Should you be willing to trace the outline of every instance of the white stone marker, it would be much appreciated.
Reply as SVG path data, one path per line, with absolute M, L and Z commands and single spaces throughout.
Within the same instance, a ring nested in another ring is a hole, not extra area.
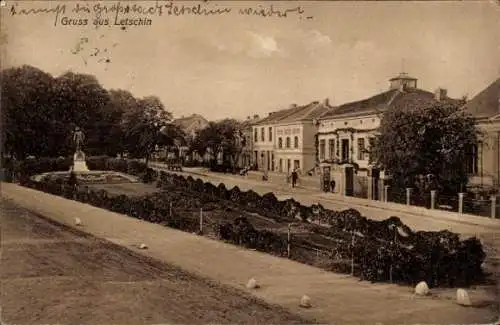
M 309 297 L 306 295 L 305 295 L 300 299 L 300 303 L 299 306 L 303 308 L 311 308 L 312 306 L 310 297 Z
M 415 294 L 420 296 L 424 296 L 428 295 L 430 291 L 428 286 L 426 282 L 424 281 L 422 281 L 418 283 L 415 288 Z
M 472 305 L 468 292 L 464 289 L 457 289 L 457 304 L 464 306 L 470 306 Z
M 255 289 L 259 288 L 259 284 L 258 286 L 256 279 L 254 278 L 252 278 L 247 282 L 246 287 L 248 289 Z
M 74 219 L 75 225 L 80 226 L 82 225 L 81 219 L 77 217 Z
M 147 249 L 148 248 L 146 244 L 142 243 L 139 247 L 141 249 Z

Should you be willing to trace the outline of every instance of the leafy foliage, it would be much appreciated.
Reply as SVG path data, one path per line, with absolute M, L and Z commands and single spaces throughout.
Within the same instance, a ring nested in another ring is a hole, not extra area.
M 72 154 L 74 150 L 71 136 L 75 126 L 79 126 L 87 134 L 83 150 L 89 155 L 102 154 L 111 156 L 128 151 L 134 156 L 148 159 L 157 144 L 172 142 L 171 133 L 164 134 L 159 132 L 173 117 L 157 97 L 135 98 L 130 92 L 122 90 L 105 90 L 95 77 L 91 75 L 68 72 L 56 78 L 34 67 L 25 65 L 0 71 L 2 91 L 1 101 L 2 111 L 2 129 L 5 146 L 4 152 L 10 156 L 14 155 L 21 160 L 30 155 L 39 156 L 66 156 Z
M 238 161 L 245 143 L 244 138 L 241 133 L 241 123 L 233 119 L 225 119 L 217 122 L 210 122 L 208 126 L 198 132 L 192 144 L 191 149 L 196 151 L 202 156 L 208 153 L 212 154 L 215 159 L 220 155 L 224 155 L 223 160 L 229 159 L 232 165 L 235 166 Z
M 123 122 L 124 130 L 124 135 L 127 151 L 135 157 L 145 157 L 147 161 L 157 145 L 160 143 L 160 137 L 163 136 L 159 131 L 165 127 L 172 118 L 171 113 L 166 111 L 160 100 L 156 97 L 151 96 L 137 100 L 131 110 L 124 112 Z
M 482 279 L 481 265 L 485 257 L 480 241 L 474 237 L 461 241 L 459 235 L 448 231 L 432 232 L 414 231 L 396 217 L 378 221 L 368 219 L 355 210 L 334 211 L 326 209 L 319 204 L 304 206 L 293 199 L 279 200 L 271 192 L 262 196 L 250 190 L 245 192 L 236 187 L 228 190 L 223 183 L 216 187 L 199 179 L 155 171 L 136 161 L 97 157 L 89 162 L 89 167 L 127 172 L 139 176 L 146 182 L 159 178 L 158 184 L 161 190 L 155 194 L 142 196 L 115 195 L 104 190 L 95 190 L 86 186 L 74 186 L 65 181 L 63 177 L 47 178 L 38 183 L 28 179 L 24 184 L 53 194 L 60 195 L 151 222 L 161 223 L 167 226 L 191 232 L 199 230 L 198 212 L 200 208 L 209 213 L 206 222 L 208 233 L 235 244 L 282 256 L 287 252 L 287 234 L 281 231 L 269 231 L 269 222 L 263 222 L 262 217 L 274 220 L 273 224 L 283 226 L 292 222 L 305 230 L 293 235 L 291 258 L 301 262 L 314 264 L 317 249 L 327 252 L 327 259 L 338 265 L 334 269 L 343 272 L 350 272 L 352 266 L 355 275 L 372 282 L 387 281 L 411 284 L 424 280 L 432 286 L 466 286 Z M 52 163 L 42 162 L 42 164 L 31 164 L 36 169 L 53 169 Z M 331 227 L 320 227 L 307 221 L 320 220 Z M 260 215 L 257 219 L 253 213 Z
M 463 101 L 451 101 L 439 102 L 435 101 L 422 106 L 417 103 L 410 106 L 392 108 L 385 112 L 381 123 L 380 134 L 377 138 L 373 149 L 371 150 L 373 161 L 389 173 L 393 178 L 393 186 L 397 188 L 414 187 L 420 175 L 432 175 L 436 178 L 440 191 L 457 193 L 467 183 L 467 176 L 464 164 L 467 158 L 467 148 L 478 143 L 480 135 L 475 126 L 473 117 L 460 110 L 463 105 Z

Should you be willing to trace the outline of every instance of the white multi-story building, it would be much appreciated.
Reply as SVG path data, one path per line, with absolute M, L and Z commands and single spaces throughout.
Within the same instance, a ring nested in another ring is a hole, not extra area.
M 319 118 L 318 141 L 319 161 L 322 166 L 330 165 L 334 167 L 345 164 L 357 165 L 357 170 L 363 174 L 371 166 L 369 151 L 378 132 L 383 112 L 392 107 L 405 107 L 409 105 L 427 105 L 433 101 L 447 98 L 445 89 L 439 89 L 434 93 L 417 88 L 417 79 L 410 77 L 406 73 L 402 73 L 397 77 L 390 79 L 390 86 L 389 90 L 365 99 L 341 105 L 325 113 Z
M 294 169 L 298 169 L 303 172 L 307 172 L 316 166 L 316 158 L 315 135 L 317 131 L 317 127 L 316 118 L 331 108 L 326 100 L 321 103 L 317 101 L 303 106 L 292 105 L 289 109 L 274 112 L 253 126 L 254 144 L 254 154 L 259 169 L 284 173 L 288 173 Z

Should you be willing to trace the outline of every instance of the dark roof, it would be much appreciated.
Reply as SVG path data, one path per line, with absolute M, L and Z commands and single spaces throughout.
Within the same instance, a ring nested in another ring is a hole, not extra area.
M 390 107 L 414 107 L 417 105 L 426 105 L 437 102 L 436 101 L 434 93 L 416 88 L 405 88 L 404 90 L 394 89 L 378 94 L 363 100 L 347 103 L 339 106 L 334 109 L 328 111 L 320 117 L 324 119 L 335 117 L 339 115 L 349 114 L 370 114 L 382 112 L 386 110 Z M 448 97 L 447 100 L 451 100 Z
M 259 121 L 257 124 L 291 123 L 318 118 L 322 115 L 327 111 L 334 108 L 327 103 L 323 102 L 315 101 L 308 104 L 300 106 L 295 106 L 288 109 L 282 110 L 275 112 L 271 113 L 271 115 Z
M 192 115 L 185 117 L 183 117 L 173 120 L 172 123 L 183 129 L 189 129 L 190 127 L 194 127 L 193 123 L 197 121 L 202 121 L 204 125 L 205 124 L 208 124 L 208 121 L 202 116 L 198 114 L 192 114 Z
M 306 105 L 302 106 L 297 110 L 291 113 L 280 119 L 279 118 L 279 123 L 286 123 L 299 121 L 310 120 L 314 119 L 325 113 L 330 107 L 329 105 L 315 101 Z
M 255 124 L 259 123 L 262 118 L 258 117 L 260 118 L 252 118 L 244 120 L 241 122 L 241 126 L 244 128 L 252 126 Z
M 485 89 L 475 96 L 469 101 L 464 105 L 464 109 L 474 116 L 478 117 L 481 116 L 489 117 L 494 116 L 500 114 L 500 78 L 498 78 Z
M 290 114 L 292 114 L 301 108 L 302 107 L 296 106 L 298 107 L 294 107 L 287 109 L 281 110 L 270 113 L 270 115 L 261 119 L 257 124 L 271 124 L 275 123 L 282 118 Z

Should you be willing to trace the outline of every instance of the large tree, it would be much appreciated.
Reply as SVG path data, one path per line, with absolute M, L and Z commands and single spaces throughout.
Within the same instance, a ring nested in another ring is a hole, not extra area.
M 132 156 L 137 157 L 145 158 L 147 164 L 156 146 L 161 144 L 161 140 L 163 136 L 160 131 L 166 127 L 172 118 L 172 114 L 166 110 L 163 104 L 157 97 L 149 96 L 136 101 L 136 105 L 133 105 L 129 111 L 124 112 L 123 119 L 123 124 L 125 136 L 125 147 Z
M 54 121 L 53 106 L 51 102 L 51 91 L 54 80 L 52 76 L 36 68 L 24 65 L 24 66 L 2 70 L 0 76 L 2 92 L 1 98 L 2 124 L 2 140 L 4 144 L 4 152 L 10 155 L 14 154 L 23 159 L 27 154 L 36 155 L 42 155 L 48 152 L 53 154 L 56 153 L 54 146 L 51 146 L 51 139 L 49 135 L 54 126 Z
M 54 116 L 55 126 L 50 134 L 56 139 L 65 139 L 65 145 L 66 153 L 72 153 L 74 149 L 72 145 L 71 133 L 76 125 L 82 128 L 86 135 L 84 147 L 84 151 L 90 154 L 106 154 L 109 142 L 111 126 L 116 120 L 111 119 L 107 111 L 109 106 L 110 96 L 108 92 L 102 87 L 94 76 L 90 75 L 68 72 L 55 79 L 52 92 L 53 97 L 52 101 L 54 109 Z
M 131 125 L 126 125 L 126 117 L 137 110 L 137 100 L 129 91 L 118 89 L 113 89 L 109 91 L 110 100 L 106 109 L 106 112 L 110 119 L 114 120 L 110 127 L 109 131 L 110 135 L 109 139 L 110 145 L 117 153 L 123 154 L 128 147 L 126 139 L 126 129 Z
M 240 124 L 237 120 L 231 119 L 225 119 L 217 122 L 210 122 L 208 126 L 198 132 L 192 144 L 192 149 L 198 152 L 202 156 L 209 151 L 213 156 L 213 158 L 217 158 L 220 154 L 225 157 L 229 157 L 231 165 L 235 167 L 238 161 L 244 146 L 244 140 L 241 136 Z
M 465 168 L 465 164 L 470 147 L 477 145 L 480 135 L 475 125 L 473 117 L 461 110 L 465 101 L 448 100 L 450 101 L 432 101 L 424 104 L 416 102 L 407 104 L 402 107 L 394 107 L 385 112 L 381 123 L 380 132 L 371 151 L 373 161 L 393 177 L 393 186 L 400 189 L 406 187 L 416 187 L 418 177 L 426 175 L 433 175 L 437 182 L 438 189 L 447 192 L 454 192 L 461 191 L 467 182 L 467 174 Z

